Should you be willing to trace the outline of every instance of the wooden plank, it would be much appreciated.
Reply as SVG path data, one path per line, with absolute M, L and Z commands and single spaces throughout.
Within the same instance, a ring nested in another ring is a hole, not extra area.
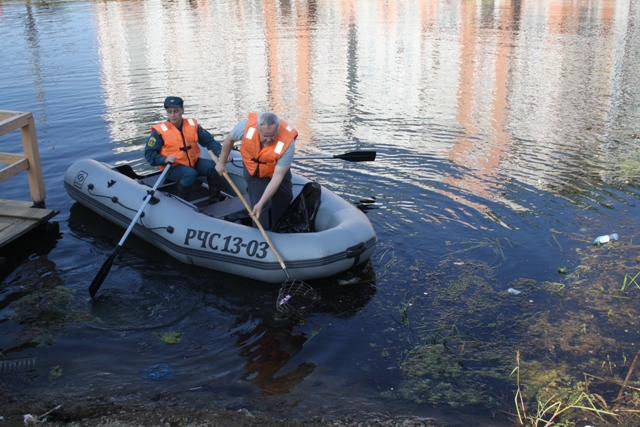
M 35 228 L 45 223 L 60 212 L 48 209 L 35 208 L 31 202 L 4 200 L 0 198 L 0 247 L 1 247 L 20 237 Z
M 38 226 L 43 223 L 37 221 L 19 220 L 14 222 L 3 229 L 0 233 L 0 247 L 1 247 L 11 242 L 25 234 Z
M 2 122 L 15 115 L 13 112 L 5 111 L 0 110 L 0 122 Z
M 43 221 L 49 218 L 52 212 L 55 212 L 48 209 L 32 208 L 25 209 L 8 206 L 0 206 L 0 217 L 11 218 L 34 220 Z
M 0 217 L 0 233 L 12 226 L 15 222 L 15 220 L 7 219 L 9 218 L 4 218 Z
M 6 118 L 0 121 L 0 136 L 21 128 L 29 124 L 29 118 L 32 116 L 31 113 L 20 112 L 2 111 L 3 115 Z
M 28 201 L 20 201 L 5 199 L 0 199 L 0 206 L 7 205 L 9 205 L 15 207 L 21 207 L 25 209 L 27 209 L 33 207 L 33 203 Z
M 20 114 L 23 114 L 23 112 L 12 111 L 8 110 L 0 110 L 0 123 L 4 122 L 13 117 Z
M 0 164 L 11 164 L 25 158 L 25 156 L 24 155 L 16 154 L 4 153 L 0 153 Z
M 1 169 L 0 170 L 0 182 L 3 182 L 25 170 L 29 169 L 29 163 L 26 158 L 22 158 L 21 160 Z

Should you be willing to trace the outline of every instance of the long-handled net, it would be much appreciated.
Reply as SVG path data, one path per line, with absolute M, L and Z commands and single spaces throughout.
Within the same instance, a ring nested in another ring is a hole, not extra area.
M 294 315 L 301 315 L 313 309 L 320 300 L 320 295 L 309 285 L 299 280 L 291 279 L 283 283 L 279 291 L 276 306 L 277 310 L 281 313 L 289 316 Z
M 301 314 L 313 308 L 320 297 L 313 289 L 313 288 L 304 282 L 291 278 L 283 260 L 266 233 L 258 218 L 253 215 L 252 210 L 243 196 L 241 192 L 230 177 L 227 171 L 223 171 L 223 175 L 244 205 L 247 211 L 259 229 L 266 242 L 276 257 L 287 278 L 281 287 L 276 307 L 282 313 L 288 316 Z M 216 164 L 218 164 L 218 157 L 209 149 L 209 153 Z

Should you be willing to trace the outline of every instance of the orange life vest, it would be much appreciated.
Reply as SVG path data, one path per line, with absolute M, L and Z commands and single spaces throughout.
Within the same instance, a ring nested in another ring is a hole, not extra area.
M 282 120 L 280 120 L 279 134 L 271 144 L 261 147 L 260 138 L 257 126 L 258 113 L 250 113 L 246 124 L 244 136 L 240 150 L 244 165 L 250 175 L 260 178 L 272 178 L 274 172 L 277 160 L 281 158 L 284 153 L 298 135 L 297 131 Z
M 152 127 L 152 130 L 156 130 L 163 138 L 164 144 L 159 153 L 164 156 L 174 155 L 176 158 L 175 164 L 193 167 L 200 156 L 201 151 L 198 142 L 198 126 L 197 119 L 183 119 L 182 126 L 182 132 L 168 121 L 159 124 Z M 164 169 L 165 165 L 160 168 Z

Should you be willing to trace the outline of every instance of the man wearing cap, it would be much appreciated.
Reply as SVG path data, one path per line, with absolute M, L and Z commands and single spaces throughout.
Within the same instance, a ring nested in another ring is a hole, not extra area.
M 213 151 L 218 156 L 221 150 L 221 144 L 215 140 L 211 134 L 200 126 L 195 118 L 183 119 L 183 101 L 180 97 L 170 96 L 164 100 L 164 107 L 168 116 L 168 120 L 152 127 L 151 134 L 145 147 L 145 158 L 151 166 L 159 166 L 164 169 L 166 163 L 172 163 L 171 167 L 167 174 L 167 178 L 178 183 L 179 196 L 186 200 L 197 177 L 206 176 L 210 194 L 209 202 L 214 203 L 220 200 L 220 176 L 216 170 L 213 160 L 200 157 L 201 150 L 199 145 Z
M 243 141 L 240 150 L 244 166 L 244 177 L 247 182 L 250 201 L 253 207 L 253 217 L 258 219 L 263 228 L 269 230 L 274 227 L 291 202 L 292 198 L 292 178 L 290 168 L 293 159 L 295 148 L 295 141 L 298 135 L 297 131 L 271 112 L 250 113 L 248 118 L 238 123 L 224 139 L 216 170 L 221 175 L 227 170 L 226 161 L 235 141 Z

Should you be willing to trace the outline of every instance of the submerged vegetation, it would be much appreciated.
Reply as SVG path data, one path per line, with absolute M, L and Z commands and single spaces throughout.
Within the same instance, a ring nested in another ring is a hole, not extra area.
M 581 235 L 565 235 L 552 231 L 551 241 L 559 242 L 555 235 L 576 242 L 574 261 L 559 273 L 557 280 L 539 282 L 529 278 L 520 278 L 502 284 L 496 274 L 497 267 L 456 255 L 467 254 L 467 249 L 455 252 L 433 268 L 424 268 L 424 263 L 417 261 L 403 274 L 410 291 L 388 298 L 395 301 L 394 307 L 383 307 L 391 312 L 384 355 L 394 355 L 392 370 L 397 370 L 402 376 L 401 387 L 384 395 L 430 404 L 457 407 L 479 406 L 501 410 L 517 424 L 534 427 L 544 426 L 605 425 L 640 425 L 640 366 L 636 366 L 640 345 L 640 247 L 629 237 L 605 245 L 593 246 Z M 466 245 L 475 248 L 483 246 L 503 258 L 511 243 L 484 240 Z M 394 265 L 392 251 L 387 251 L 387 265 Z M 380 275 L 397 274 L 385 269 Z
M 60 285 L 50 284 L 45 280 L 28 283 L 21 287 L 22 293 L 19 298 L 11 306 L 12 313 L 10 319 L 23 325 L 15 337 L 17 347 L 43 347 L 51 345 L 57 341 L 60 336 L 64 334 L 71 325 L 75 323 L 91 322 L 95 319 L 82 308 L 76 306 L 74 290 Z

